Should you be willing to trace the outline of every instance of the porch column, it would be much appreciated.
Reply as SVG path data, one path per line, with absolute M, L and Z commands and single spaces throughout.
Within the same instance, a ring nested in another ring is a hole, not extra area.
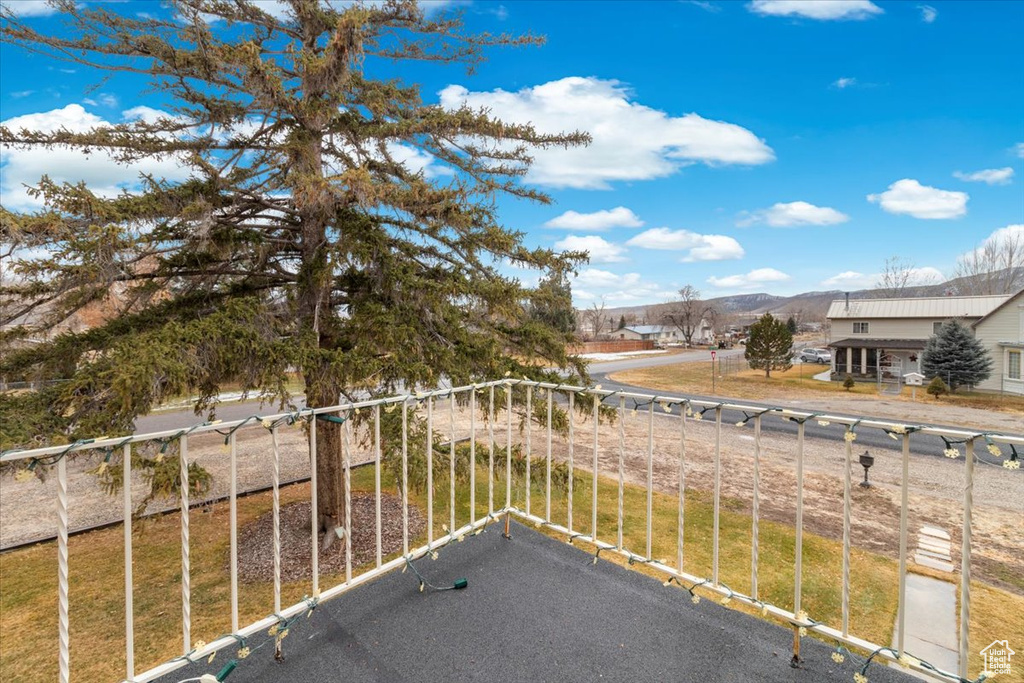
M 852 351 L 852 347 L 847 347 L 845 351 L 846 355 L 846 373 L 853 375 L 852 368 L 853 359 Z
M 869 374 L 868 373 L 867 366 L 867 348 L 860 348 L 861 354 L 861 373 L 865 375 Z

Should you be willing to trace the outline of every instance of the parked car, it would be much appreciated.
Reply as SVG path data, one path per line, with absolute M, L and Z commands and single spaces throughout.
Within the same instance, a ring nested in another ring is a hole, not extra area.
M 831 353 L 828 349 L 812 348 L 805 348 L 800 351 L 797 357 L 801 362 L 813 362 L 823 364 L 830 364 L 832 359 Z

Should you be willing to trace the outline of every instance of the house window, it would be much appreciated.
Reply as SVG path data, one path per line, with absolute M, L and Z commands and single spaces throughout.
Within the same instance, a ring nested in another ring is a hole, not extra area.
M 1018 350 L 1007 350 L 1007 378 L 1011 379 L 1020 380 L 1022 377 L 1022 351 Z
M 869 323 L 865 322 L 853 322 L 853 334 L 867 334 L 869 330 Z
M 939 333 L 940 329 L 944 323 L 940 321 L 936 322 L 933 322 L 933 330 L 932 335 L 936 335 Z

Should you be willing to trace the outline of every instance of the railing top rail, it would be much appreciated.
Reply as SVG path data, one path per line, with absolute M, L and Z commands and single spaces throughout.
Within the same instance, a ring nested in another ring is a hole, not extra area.
M 721 408 L 756 414 L 774 414 L 782 418 L 791 418 L 802 421 L 811 419 L 848 426 L 889 430 L 910 429 L 914 432 L 961 440 L 983 438 L 993 442 L 1024 446 L 1024 435 L 1005 434 L 997 431 L 956 429 L 927 424 L 808 411 L 781 406 L 756 405 L 673 394 L 655 394 L 581 386 L 569 384 L 542 382 L 525 379 L 506 378 L 473 384 L 350 402 L 319 408 L 302 408 L 296 411 L 251 416 L 237 420 L 202 423 L 193 426 L 120 437 L 87 439 L 68 444 L 25 450 L 11 450 L 0 453 L 0 462 L 39 458 L 78 451 L 106 449 L 132 443 L 179 438 L 185 435 L 193 435 L 237 429 L 255 421 L 273 422 L 290 418 L 297 420 L 317 415 L 356 410 L 363 408 L 439 397 L 497 386 L 531 386 L 537 388 L 601 396 L 602 400 L 609 397 L 622 397 L 644 402 L 644 406 L 653 403 L 680 405 L 711 409 Z

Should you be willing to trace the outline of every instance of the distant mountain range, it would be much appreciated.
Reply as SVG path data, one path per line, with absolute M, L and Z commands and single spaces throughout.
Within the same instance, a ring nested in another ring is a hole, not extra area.
M 849 294 L 851 300 L 881 298 L 887 294 L 881 289 L 865 289 L 853 291 L 835 290 L 807 292 L 791 296 L 778 296 L 762 292 L 718 297 L 705 300 L 720 311 L 743 318 L 754 317 L 769 313 L 782 317 L 794 316 L 803 321 L 823 321 L 830 303 Z M 928 297 L 954 295 L 961 293 L 983 293 L 967 277 L 936 284 L 906 287 L 901 297 Z M 621 316 L 636 316 L 637 320 L 655 323 L 660 317 L 659 309 L 668 304 L 606 308 L 606 317 L 617 320 Z M 1024 269 L 1015 269 L 1018 272 L 1001 274 L 1008 281 L 1018 283 L 1017 288 L 1024 285 Z

